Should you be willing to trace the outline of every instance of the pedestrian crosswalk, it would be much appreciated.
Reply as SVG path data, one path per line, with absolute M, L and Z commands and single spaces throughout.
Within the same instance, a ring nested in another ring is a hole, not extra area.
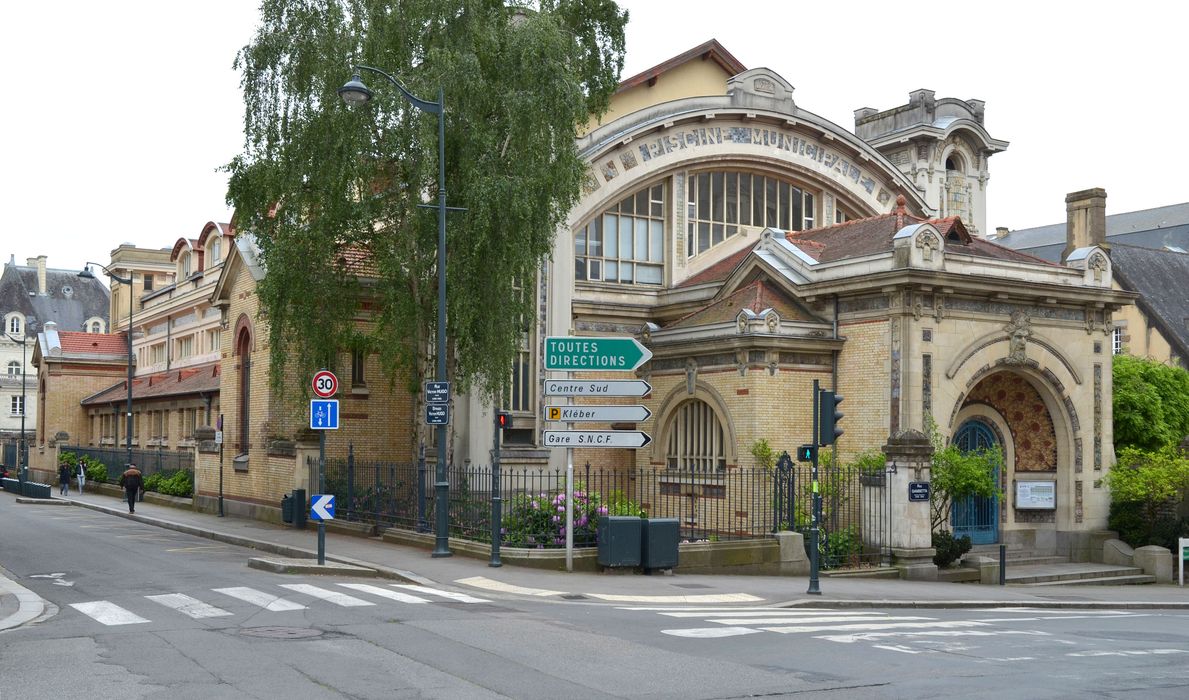
M 235 612 L 219 607 L 247 604 L 252 611 L 290 612 L 309 609 L 310 605 L 324 603 L 349 608 L 375 606 L 377 602 L 328 587 L 299 583 L 278 585 L 284 591 L 274 592 L 245 586 L 212 588 L 212 598 L 206 601 L 181 593 L 146 595 L 143 599 L 156 605 L 144 605 L 123 601 L 124 606 L 105 600 L 72 603 L 68 606 L 105 626 L 115 626 L 150 623 L 156 616 L 155 611 L 169 611 L 197 620 L 235 616 Z M 379 585 L 355 583 L 339 583 L 334 585 L 354 592 L 404 604 L 454 603 L 475 604 L 491 601 L 457 592 L 423 586 L 402 584 Z M 295 596 L 307 596 L 308 601 Z
M 971 611 L 964 619 L 943 619 L 914 610 L 907 614 L 875 610 L 815 608 L 634 606 L 618 609 L 654 613 L 666 619 L 683 620 L 712 625 L 665 628 L 660 631 L 665 635 L 693 639 L 713 639 L 765 633 L 808 636 L 825 641 L 847 644 L 866 642 L 876 648 L 911 654 L 938 650 L 945 640 L 997 636 L 1013 636 L 1018 639 L 1047 637 L 1051 634 L 1043 630 L 1015 628 L 1016 622 L 1031 626 L 1043 620 L 1064 620 L 1084 618 L 1136 617 L 1144 613 L 1114 610 L 1083 611 L 1080 615 L 1061 614 L 1025 608 Z

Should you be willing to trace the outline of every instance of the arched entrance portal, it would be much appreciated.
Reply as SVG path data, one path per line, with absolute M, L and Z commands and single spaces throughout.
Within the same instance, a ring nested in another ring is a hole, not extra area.
M 999 541 L 999 500 L 997 495 L 991 497 L 971 496 L 954 502 L 952 509 L 952 524 L 954 537 L 969 536 L 973 544 L 992 544 Z M 994 433 L 986 423 L 976 419 L 965 421 L 954 435 L 953 442 L 961 451 L 966 452 L 995 446 L 996 442 Z M 999 485 L 999 472 L 995 469 L 994 477 L 997 493 Z

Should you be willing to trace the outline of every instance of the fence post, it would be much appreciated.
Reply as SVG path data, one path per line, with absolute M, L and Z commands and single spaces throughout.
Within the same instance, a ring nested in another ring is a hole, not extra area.
M 428 526 L 426 518 L 426 490 L 425 485 L 426 471 L 425 448 L 423 440 L 419 447 L 417 490 L 417 531 L 423 533 L 428 531 Z
M 354 495 L 354 473 L 355 461 L 353 447 L 353 443 L 349 443 L 347 462 L 347 487 L 346 520 L 355 520 L 354 506 L 355 502 Z
M 491 552 L 489 567 L 498 567 L 502 566 L 500 555 L 502 516 L 500 446 L 501 429 L 500 424 L 500 415 L 499 411 L 493 411 L 493 460 L 491 474 Z

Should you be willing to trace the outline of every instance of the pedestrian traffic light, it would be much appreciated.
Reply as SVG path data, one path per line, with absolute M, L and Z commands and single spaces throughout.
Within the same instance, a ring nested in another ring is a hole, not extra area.
M 817 445 L 805 444 L 798 447 L 797 452 L 797 460 L 801 462 L 812 462 L 816 458 L 817 450 Z
M 819 428 L 818 444 L 822 446 L 832 445 L 844 432 L 837 424 L 845 415 L 838 410 L 838 406 L 844 398 L 833 391 L 821 390 L 818 395 Z
M 504 411 L 496 411 L 496 419 L 497 425 L 500 430 L 506 430 L 512 427 L 511 413 Z

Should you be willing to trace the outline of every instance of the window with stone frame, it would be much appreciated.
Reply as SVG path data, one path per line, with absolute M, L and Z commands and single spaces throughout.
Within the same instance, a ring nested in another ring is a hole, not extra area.
M 618 202 L 601 213 L 575 232 L 575 279 L 611 283 L 658 286 L 663 283 L 666 198 L 666 187 L 664 183 L 657 183 L 644 188 Z
M 352 387 L 361 387 L 366 386 L 365 368 L 366 358 L 366 353 L 361 350 L 353 350 L 351 354 L 351 383 Z
M 726 467 L 725 448 L 724 442 L 725 434 L 722 424 L 713 408 L 704 401 L 693 399 L 682 404 L 672 414 L 668 428 L 668 439 L 666 455 L 666 465 L 668 469 L 685 471 L 704 472 L 724 471 Z
M 24 397 L 18 395 L 10 397 L 10 415 L 17 416 L 24 415 Z
M 17 361 L 10 361 L 7 366 L 7 374 L 9 378 L 21 377 L 22 373 L 21 363 Z
M 98 334 L 102 332 L 101 325 L 100 321 L 91 321 L 89 332 L 93 334 Z
M 1123 352 L 1124 345 L 1123 343 L 1124 329 L 1121 327 L 1114 327 L 1112 330 L 1112 354 L 1119 354 Z
M 143 289 L 145 292 L 152 291 L 154 283 L 154 275 L 146 272 L 143 276 Z
M 815 194 L 792 182 L 769 176 L 739 171 L 706 171 L 689 173 L 687 180 L 687 221 L 686 254 L 691 258 L 724 242 L 739 233 L 742 227 L 769 228 L 799 231 L 814 228 L 816 199 Z
M 9 318 L 7 332 L 13 335 L 20 336 L 22 333 L 23 324 L 21 316 L 15 315 Z

